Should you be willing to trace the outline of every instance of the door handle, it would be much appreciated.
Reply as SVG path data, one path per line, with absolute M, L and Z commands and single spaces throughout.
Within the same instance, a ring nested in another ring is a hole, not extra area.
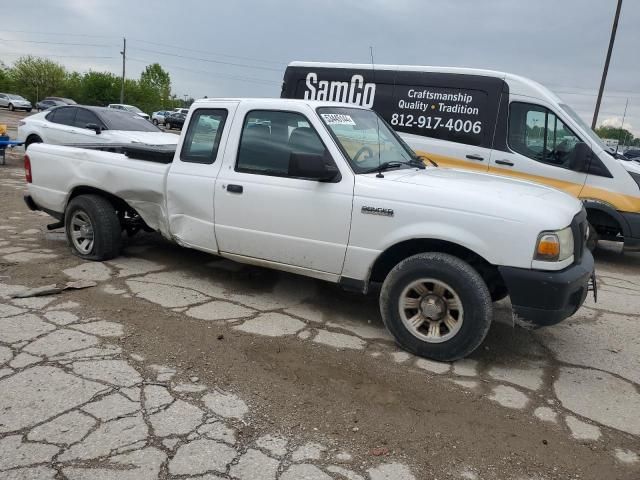
M 469 154 L 465 156 L 467 157 L 465 158 L 478 161 L 484 161 L 484 158 L 478 155 L 473 154 Z
M 514 163 L 510 161 L 506 160 L 495 160 L 495 163 L 501 165 L 510 166 L 510 167 L 514 166 Z
M 242 185 L 230 184 L 228 185 L 227 186 L 227 191 L 231 193 L 235 193 L 239 194 L 243 193 L 243 187 Z

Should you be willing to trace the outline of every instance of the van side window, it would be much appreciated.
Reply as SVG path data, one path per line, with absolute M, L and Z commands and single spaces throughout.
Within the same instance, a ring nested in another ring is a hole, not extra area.
M 575 153 L 575 145 L 581 141 L 553 112 L 542 106 L 514 101 L 510 106 L 508 138 L 509 147 L 514 151 L 529 158 L 548 164 L 568 169 L 572 163 L 572 158 Z
M 250 173 L 286 177 L 290 176 L 289 169 L 292 159 L 296 162 L 302 161 L 309 156 L 319 156 L 324 158 L 326 163 L 334 164 L 331 157 L 315 129 L 311 126 L 306 117 L 299 113 L 280 111 L 259 111 L 255 110 L 248 113 L 245 119 L 240 142 L 236 167 L 236 171 Z
M 190 163 L 213 164 L 217 156 L 220 140 L 228 113 L 226 109 L 197 109 L 193 114 L 190 121 L 180 155 L 181 161 Z

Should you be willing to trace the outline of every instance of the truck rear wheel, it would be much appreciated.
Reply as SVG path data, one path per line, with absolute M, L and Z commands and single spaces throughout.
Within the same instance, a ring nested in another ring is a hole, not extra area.
M 98 195 L 81 195 L 72 199 L 68 205 L 65 214 L 65 228 L 67 237 L 74 253 L 80 257 L 90 260 L 101 261 L 111 259 L 118 256 L 121 246 L 121 226 L 115 210 L 109 201 Z
M 493 312 L 491 296 L 485 282 L 475 269 L 459 258 L 443 253 L 424 253 L 409 257 L 394 267 L 384 281 L 380 296 L 380 309 L 384 323 L 401 347 L 417 355 L 441 361 L 453 361 L 469 355 L 482 343 L 488 332 L 492 320 Z

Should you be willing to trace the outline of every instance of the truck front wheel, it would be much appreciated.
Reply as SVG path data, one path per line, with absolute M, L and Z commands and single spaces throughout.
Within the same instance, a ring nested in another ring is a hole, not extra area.
M 67 237 L 74 253 L 80 257 L 90 260 L 101 261 L 111 259 L 118 255 L 121 247 L 121 226 L 116 211 L 109 201 L 98 195 L 79 195 L 71 200 L 65 212 L 65 228 Z
M 384 281 L 380 296 L 380 309 L 384 323 L 401 347 L 417 355 L 441 361 L 453 361 L 469 355 L 482 343 L 488 332 L 493 314 L 491 295 L 484 280 L 474 268 L 459 258 L 443 253 L 424 253 L 409 257 L 394 267 Z

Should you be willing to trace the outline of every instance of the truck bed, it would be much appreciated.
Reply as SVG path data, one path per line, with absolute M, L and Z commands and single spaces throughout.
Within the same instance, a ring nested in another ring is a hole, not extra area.
M 157 163 L 168 164 L 172 162 L 176 149 L 177 145 L 151 145 L 139 143 L 129 143 L 115 144 L 111 143 L 99 144 L 70 144 L 64 145 L 69 147 L 96 150 L 114 153 L 121 153 L 132 159 L 148 161 Z

